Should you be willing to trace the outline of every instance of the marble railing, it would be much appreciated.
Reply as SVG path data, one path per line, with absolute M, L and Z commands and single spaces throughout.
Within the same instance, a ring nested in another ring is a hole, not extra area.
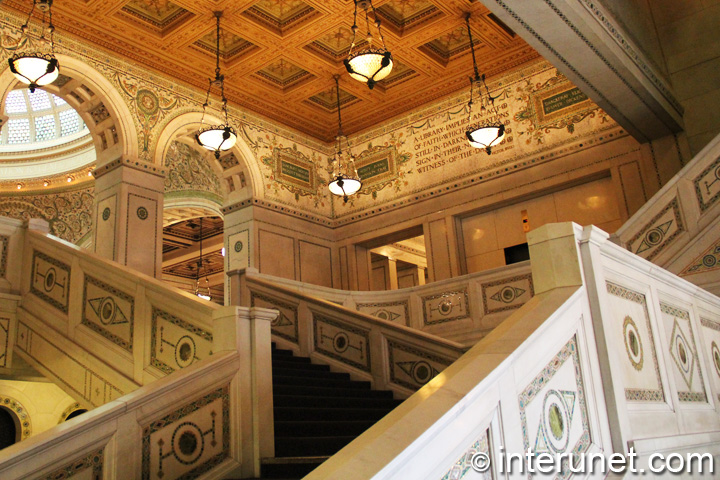
M 266 276 L 246 275 L 244 279 L 248 301 L 248 305 L 279 310 L 279 315 L 272 325 L 273 340 L 283 347 L 332 366 L 336 370 L 348 372 L 354 379 L 371 381 L 374 388 L 394 391 L 399 397 L 405 397 L 417 390 L 462 355 L 466 349 L 460 344 L 401 325 L 338 305 L 332 302 L 308 295 L 272 281 Z
M 632 252 L 716 294 L 720 294 L 720 283 L 717 279 L 717 270 L 720 266 L 720 226 L 716 220 L 720 214 L 720 135 L 712 141 L 666 184 L 614 234 L 615 240 Z
M 634 448 L 638 468 L 646 468 L 651 453 L 720 454 L 720 299 L 610 242 L 607 234 L 593 227 L 582 228 L 571 224 L 548 224 L 528 234 L 536 295 L 459 359 L 416 392 L 409 399 L 309 475 L 307 479 L 463 478 L 475 465 L 489 463 L 485 478 L 506 478 L 508 456 L 547 453 L 554 457 L 595 453 L 607 456 Z M 527 470 L 519 471 L 521 462 L 514 461 L 511 476 L 527 476 Z M 603 478 L 608 471 L 594 473 Z
M 246 269 L 241 272 L 231 272 L 230 276 L 244 275 L 266 281 L 313 297 L 320 298 L 375 317 L 448 339 L 470 347 L 531 298 L 534 293 L 529 261 L 516 264 L 453 278 L 417 287 L 385 291 L 347 291 L 318 286 L 258 273 L 256 269 Z M 240 305 L 249 305 L 249 298 L 239 298 Z
M 256 395 L 271 396 L 271 387 L 263 389 L 259 377 L 268 374 L 257 371 L 257 357 L 270 360 L 270 339 L 269 324 L 277 312 L 239 307 L 225 307 L 216 311 L 214 322 L 218 335 L 212 356 L 195 362 L 176 374 L 164 377 L 60 425 L 0 451 L 0 478 L 87 478 L 148 479 L 203 478 L 210 479 L 259 477 L 260 456 L 273 456 L 271 435 L 267 440 L 271 443 L 263 445 L 258 440 L 262 430 L 268 428 L 263 412 L 270 413 L 269 428 L 272 433 L 272 402 L 261 404 L 254 410 L 252 398 Z

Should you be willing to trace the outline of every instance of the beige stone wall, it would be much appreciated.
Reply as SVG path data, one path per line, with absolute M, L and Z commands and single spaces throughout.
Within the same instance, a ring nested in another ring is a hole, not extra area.
M 685 129 L 692 153 L 696 154 L 713 138 L 720 132 L 720 62 L 720 37 L 717 32 L 720 21 L 720 0 L 711 0 L 678 2 L 673 0 L 651 0 L 650 5 L 674 91 L 685 109 L 684 117 Z

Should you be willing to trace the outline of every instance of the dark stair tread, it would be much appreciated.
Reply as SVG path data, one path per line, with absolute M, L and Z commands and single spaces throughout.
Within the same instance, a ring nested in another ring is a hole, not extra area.
M 321 397 L 315 396 L 293 395 L 280 395 L 274 394 L 273 399 L 274 405 L 280 406 L 297 407 L 305 406 L 319 408 L 357 408 L 361 409 L 374 408 L 385 408 L 390 410 L 396 407 L 400 402 L 394 399 L 382 398 L 364 398 L 342 397 L 327 396 Z
M 322 378 L 338 380 L 350 380 L 349 374 L 340 372 L 332 372 L 328 370 L 302 369 L 290 369 L 273 367 L 272 370 L 274 376 L 292 377 L 315 378 Z
M 342 431 L 346 434 L 359 435 L 368 429 L 376 423 L 374 420 L 364 420 L 344 421 L 340 420 L 332 421 L 323 421 L 278 421 L 274 423 L 274 428 L 275 436 L 280 437 L 326 436 L 332 432 Z
M 261 459 L 261 466 L 262 478 L 269 478 L 290 480 L 291 479 L 300 479 L 308 474 L 330 457 L 328 456 L 297 456 L 293 457 L 274 457 Z
M 304 377 L 285 375 L 273 375 L 273 384 L 284 385 L 314 386 L 317 387 L 335 387 L 355 389 L 370 389 L 370 382 L 363 382 L 353 381 L 346 379 L 334 378 L 308 377 Z
M 356 436 L 349 435 L 345 436 L 309 437 L 275 437 L 275 453 L 276 457 L 294 456 L 303 455 L 332 455 L 354 440 Z
M 371 420 L 376 421 L 387 415 L 389 409 L 372 409 L 324 408 L 314 408 L 300 407 L 296 408 L 290 407 L 276 407 L 274 410 L 276 421 L 285 421 L 340 420 Z
M 393 398 L 392 392 L 385 390 L 377 390 L 353 388 L 345 388 L 317 386 L 283 385 L 275 384 L 273 388 L 274 395 L 300 395 L 324 397 L 328 396 L 333 397 L 342 397 L 371 398 Z

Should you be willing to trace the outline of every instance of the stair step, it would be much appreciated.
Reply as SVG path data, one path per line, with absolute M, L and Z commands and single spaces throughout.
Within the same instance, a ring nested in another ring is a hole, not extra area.
M 309 370 L 326 371 L 330 371 L 330 367 L 327 365 L 308 363 L 310 362 L 286 361 L 273 359 L 272 365 L 273 369 L 277 368 L 288 369 L 298 369 Z M 294 358 L 299 358 L 297 357 L 291 357 Z
M 359 420 L 355 421 L 275 421 L 274 426 L 275 437 L 300 437 L 323 436 L 328 436 L 333 433 L 340 432 L 346 435 L 359 435 L 372 426 L 376 422 L 367 420 Z
M 327 408 L 290 407 L 286 406 L 275 406 L 274 411 L 275 421 L 312 421 L 335 420 L 341 420 L 360 421 L 365 420 L 376 421 L 382 418 L 388 413 L 388 409 L 379 408 L 367 409 Z
M 274 352 L 271 358 L 274 365 L 277 362 L 298 364 L 307 365 L 312 364 L 311 359 L 306 357 L 301 357 L 281 355 L 275 355 Z
M 368 398 L 393 398 L 392 392 L 384 390 L 369 390 L 371 389 L 329 387 L 274 384 L 273 389 L 274 395 L 297 395 L 306 396 L 329 397 L 345 397 Z
M 303 377 L 286 375 L 273 375 L 273 385 L 293 385 L 304 386 L 341 388 L 356 389 L 370 389 L 370 382 L 350 381 L 351 380 L 338 379 L 334 377 L 324 378 Z
M 274 375 L 289 377 L 324 378 L 340 380 L 350 380 L 349 374 L 340 372 L 334 372 L 319 370 L 291 369 L 273 367 L 272 371 Z
M 332 455 L 356 438 L 348 434 L 347 436 L 311 437 L 275 437 L 275 453 L 276 457 L 290 457 L 302 455 L 307 456 Z
M 281 457 L 265 458 L 261 459 L 261 468 L 262 478 L 275 479 L 300 479 L 308 474 L 322 463 L 330 457 L 327 456 L 304 456 L 300 457 Z
M 402 402 L 393 399 L 381 398 L 364 398 L 342 397 L 324 397 L 293 395 L 280 395 L 274 394 L 273 401 L 275 406 L 281 407 L 285 406 L 290 407 L 341 408 L 370 409 L 384 408 L 390 411 Z
M 284 349 L 280 349 L 273 347 L 271 351 L 272 355 L 275 356 L 275 355 L 282 356 L 294 356 L 294 352 L 292 350 Z M 302 357 L 296 357 L 299 358 L 304 358 Z

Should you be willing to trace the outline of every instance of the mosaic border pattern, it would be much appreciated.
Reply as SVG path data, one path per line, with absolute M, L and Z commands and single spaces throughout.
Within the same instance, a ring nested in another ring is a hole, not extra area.
M 7 364 L 9 346 L 10 332 L 10 318 L 4 317 L 0 317 L 0 330 L 5 332 L 5 343 L 0 353 L 0 367 L 5 367 Z
M 665 213 L 671 209 L 673 210 L 673 215 L 677 225 L 677 229 L 669 237 L 665 237 L 664 231 L 661 238 L 662 242 L 658 245 L 652 245 L 646 250 L 654 249 L 645 259 L 649 261 L 653 259 L 658 254 L 681 233 L 685 231 L 685 228 L 680 209 L 677 197 L 674 197 L 662 210 L 653 217 L 651 221 L 646 224 L 640 231 L 627 242 L 628 248 L 640 238 L 648 234 L 651 230 L 655 228 L 655 224 Z M 638 254 L 637 251 L 632 253 Z
M 32 267 L 30 278 L 30 292 L 67 315 L 68 312 L 69 304 L 69 294 L 71 282 L 71 275 L 72 271 L 70 266 L 37 250 L 33 250 Z M 36 258 L 39 258 L 67 272 L 67 282 L 68 284 L 65 289 L 65 305 L 64 305 L 34 287 L 34 279 L 36 275 Z
M 294 314 L 294 319 L 293 323 L 294 327 L 294 336 L 289 335 L 280 331 L 272 330 L 272 334 L 286 339 L 296 344 L 299 342 L 299 328 L 298 321 L 299 323 L 298 309 L 299 305 L 295 304 L 295 305 L 258 293 L 251 291 L 250 304 L 251 308 L 256 306 L 255 301 L 256 299 L 264 301 L 277 306 L 291 310 Z M 272 322 L 271 327 L 281 320 L 283 314 L 281 311 L 279 316 Z
M 720 164 L 720 156 L 715 161 L 704 169 L 693 181 L 698 204 L 702 214 L 720 199 L 720 190 L 718 192 L 706 201 L 703 201 L 703 197 L 700 185 L 701 180 L 712 170 L 717 169 Z M 706 182 L 706 189 L 709 189 L 709 187 Z
M 405 318 L 404 324 L 408 326 L 410 318 L 409 309 L 409 305 L 407 300 L 402 301 L 389 302 L 369 303 L 356 303 L 356 310 L 360 312 L 360 308 L 377 307 L 381 307 L 402 306 L 404 310 Z M 378 318 L 382 318 L 374 314 L 369 314 Z M 360 313 L 366 313 L 365 311 Z M 395 321 L 393 320 L 387 320 L 390 321 Z
M 405 352 L 418 357 L 420 359 L 433 362 L 438 364 L 442 364 L 446 367 L 452 364 L 453 360 L 434 355 L 429 354 L 413 347 L 389 339 L 387 340 L 388 350 L 388 355 L 389 359 L 388 364 L 390 380 L 391 382 L 408 388 L 414 391 L 420 388 L 441 372 L 431 365 L 435 373 L 432 377 L 422 384 L 413 384 L 404 380 L 397 378 L 395 374 L 395 366 L 394 353 L 395 349 Z
M 586 451 L 590 446 L 592 441 L 590 432 L 587 402 L 585 396 L 585 388 L 582 373 L 576 333 L 570 339 L 533 380 L 518 397 L 525 452 L 531 449 L 528 431 L 526 408 L 550 381 L 567 360 L 571 358 L 573 363 L 577 393 L 578 406 L 580 411 L 583 433 L 571 450 L 573 454 L 580 454 Z M 561 474 L 559 478 L 566 477 Z
M 134 330 L 134 297 L 101 281 L 91 276 L 86 274 L 83 289 L 83 297 L 82 318 L 81 323 L 100 335 L 129 352 L 133 352 Z M 118 336 L 103 328 L 99 325 L 86 319 L 87 306 L 89 302 L 87 295 L 87 285 L 89 283 L 105 291 L 130 303 L 130 313 L 128 317 L 130 331 L 129 333 L 129 342 Z
M 183 479 L 195 478 L 209 471 L 229 457 L 230 449 L 230 402 L 229 385 L 226 385 L 186 405 L 143 427 L 142 440 L 142 480 L 151 479 L 150 464 L 150 438 L 152 434 L 172 424 L 194 412 L 220 398 L 223 402 L 223 414 L 222 435 L 223 449 L 221 453 L 209 459 L 204 463 L 179 477 Z
M 70 478 L 87 470 L 92 469 L 91 475 L 93 480 L 99 480 L 103 478 L 104 456 L 104 446 L 99 449 L 65 465 L 45 476 L 36 480 L 57 480 Z
M 655 343 L 648 309 L 645 295 L 635 291 L 626 288 L 612 282 L 606 280 L 607 293 L 642 305 L 645 317 L 647 330 L 649 337 L 649 350 L 652 356 L 657 382 L 660 387 L 659 390 L 626 388 L 625 393 L 626 400 L 631 401 L 665 402 L 665 396 L 657 358 Z
M 697 402 L 706 403 L 708 400 L 705 390 L 705 385 L 702 372 L 696 340 L 695 339 L 689 312 L 666 303 L 660 301 L 661 312 L 669 314 L 673 316 L 687 321 L 690 334 L 690 339 L 694 350 L 692 353 L 697 366 L 702 392 L 695 392 L 681 391 L 678 387 L 678 397 L 680 401 L 687 402 Z M 670 347 L 672 353 L 672 344 Z
M 498 308 L 488 309 L 488 302 L 487 293 L 486 289 L 491 287 L 508 284 L 514 282 L 524 280 L 528 280 L 529 284 L 529 295 L 531 299 L 534 295 L 534 286 L 531 273 L 524 275 L 520 275 L 509 278 L 481 284 L 484 312 L 486 314 L 490 314 L 520 308 L 525 302 Z M 523 295 L 524 293 L 517 296 L 513 301 Z M 507 286 L 511 288 L 516 288 L 509 285 Z
M 313 336 L 314 350 L 324 355 L 364 371 L 371 372 L 371 361 L 370 340 L 369 336 L 370 330 L 361 329 L 318 313 L 312 312 L 313 328 Z M 333 351 L 328 350 L 320 346 L 318 340 L 320 335 L 319 328 L 319 322 L 326 323 L 342 330 L 350 332 L 363 338 L 365 345 L 365 365 L 347 358 Z
M 491 448 L 493 436 L 490 428 L 486 428 L 482 435 L 471 445 L 444 475 L 440 480 L 462 480 L 472 467 L 472 457 L 477 453 L 481 452 L 486 454 L 488 458 L 492 458 L 492 453 Z M 482 480 L 494 480 L 494 470 L 491 468 L 479 475 Z
M 32 422 L 26 408 L 18 401 L 12 397 L 1 395 L 0 398 L 0 406 L 8 409 L 15 413 L 21 423 L 21 441 L 29 437 L 32 433 Z
M 0 242 L 2 245 L 0 248 L 0 277 L 5 277 L 7 272 L 6 271 L 7 267 L 8 253 L 8 249 L 10 238 L 10 236 L 0 235 Z
M 151 317 L 151 346 L 150 365 L 158 369 L 167 374 L 174 372 L 176 369 L 158 359 L 156 355 L 158 344 L 158 324 L 157 319 L 159 317 L 203 339 L 209 341 L 212 345 L 213 339 L 212 333 L 202 329 L 165 311 L 160 309 L 153 305 Z

